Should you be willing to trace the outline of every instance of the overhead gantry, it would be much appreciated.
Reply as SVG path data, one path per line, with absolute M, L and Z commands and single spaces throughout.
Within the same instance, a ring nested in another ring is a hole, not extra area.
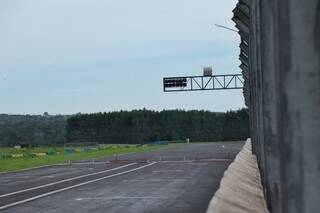
M 202 76 L 189 76 L 171 77 L 167 77 L 163 78 L 163 92 L 173 92 L 192 91 L 215 90 L 238 89 L 243 89 L 244 80 L 242 74 L 236 74 L 216 75 L 212 75 L 212 68 L 206 67 Z

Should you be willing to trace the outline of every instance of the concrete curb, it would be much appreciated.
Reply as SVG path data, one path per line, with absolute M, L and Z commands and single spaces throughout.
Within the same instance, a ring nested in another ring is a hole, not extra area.
M 261 183 L 260 173 L 258 168 L 256 156 L 252 154 L 251 144 L 251 140 L 249 138 L 242 149 L 228 168 L 225 172 L 220 184 L 219 188 L 212 199 L 207 209 L 207 213 L 246 213 L 250 212 L 259 213 L 268 213 L 268 211 L 264 197 L 263 190 Z

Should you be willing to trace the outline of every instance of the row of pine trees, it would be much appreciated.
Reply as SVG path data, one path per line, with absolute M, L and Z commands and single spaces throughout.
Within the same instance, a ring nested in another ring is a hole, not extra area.
M 144 143 L 158 141 L 183 141 L 187 138 L 194 142 L 217 141 L 243 140 L 249 137 L 249 118 L 247 110 L 243 109 L 221 113 L 206 111 L 197 111 L 171 110 L 155 111 L 143 109 L 143 110 L 124 111 L 104 113 L 84 114 L 80 114 L 70 117 L 67 121 L 66 133 L 68 142 L 79 143 L 86 143 L 90 142 L 99 143 L 126 144 L 131 144 Z
M 91 143 L 134 144 L 158 141 L 185 141 L 187 137 L 193 142 L 216 141 L 243 140 L 249 137 L 249 120 L 248 113 L 246 109 L 221 113 L 206 111 L 197 111 L 171 110 L 155 111 L 143 109 L 142 110 L 122 111 L 105 113 L 83 114 L 79 114 L 70 116 L 62 115 L 55 116 L 47 115 L 10 115 L 0 114 L 0 146 L 12 146 L 20 144 L 29 144 L 30 146 L 49 145 L 62 145 L 68 143 Z

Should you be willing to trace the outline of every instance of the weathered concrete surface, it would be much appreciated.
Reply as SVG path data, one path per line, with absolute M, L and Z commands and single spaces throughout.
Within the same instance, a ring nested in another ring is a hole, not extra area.
M 261 184 L 260 173 L 257 164 L 256 156 L 252 154 L 251 143 L 250 138 L 246 143 L 243 148 L 237 156 L 232 164 L 228 168 L 225 172 L 222 181 L 221 179 L 220 187 L 214 196 L 210 203 L 208 208 L 207 213 L 231 213 L 235 212 L 240 213 L 246 213 L 250 212 L 259 213 L 268 213 L 263 193 L 263 189 Z
M 268 207 L 271 212 L 280 213 L 308 213 L 319 212 L 320 206 L 319 198 L 320 192 L 320 157 L 319 153 L 320 147 L 320 35 L 320 0 L 239 0 L 237 6 L 246 5 L 250 15 L 249 38 L 249 69 L 247 73 L 249 81 L 249 94 L 245 93 L 249 98 L 250 119 L 251 135 L 254 154 L 256 154 Z M 248 30 L 243 28 L 236 22 L 241 38 L 245 39 L 244 35 Z M 240 20 L 243 15 L 235 14 Z

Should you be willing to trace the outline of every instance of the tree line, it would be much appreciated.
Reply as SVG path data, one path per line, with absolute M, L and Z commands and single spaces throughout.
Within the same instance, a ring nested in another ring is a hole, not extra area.
M 158 141 L 185 141 L 187 137 L 192 141 L 202 142 L 209 141 L 243 140 L 249 137 L 249 117 L 246 109 L 242 109 L 235 111 L 230 111 L 223 113 L 219 113 L 215 112 L 194 110 L 190 111 L 180 110 L 171 110 L 155 111 L 143 109 L 143 110 L 124 111 L 103 113 L 84 114 L 80 114 L 70 117 L 67 121 L 66 133 L 67 137 L 67 141 L 74 142 L 83 142 L 88 143 L 92 142 L 99 143 L 129 144 L 144 143 Z
M 11 146 L 24 144 L 37 146 L 38 145 L 45 145 L 64 144 L 66 141 L 66 128 L 67 120 L 68 116 L 63 115 L 51 116 L 45 113 L 44 115 L 14 115 L 0 114 L 0 146 Z
M 123 144 L 134 144 L 158 141 L 177 141 L 181 140 L 185 141 L 187 137 L 192 141 L 216 141 L 243 140 L 249 137 L 249 119 L 247 110 L 243 109 L 221 113 L 215 112 L 194 110 L 190 111 L 180 110 L 171 110 L 155 111 L 143 109 L 141 110 L 125 111 L 85 114 L 49 116 L 46 112 L 44 115 L 14 115 L 0 114 L 0 146 L 11 146 L 24 144 L 28 144 L 32 146 L 45 145 L 62 145 L 66 143 L 100 143 Z

